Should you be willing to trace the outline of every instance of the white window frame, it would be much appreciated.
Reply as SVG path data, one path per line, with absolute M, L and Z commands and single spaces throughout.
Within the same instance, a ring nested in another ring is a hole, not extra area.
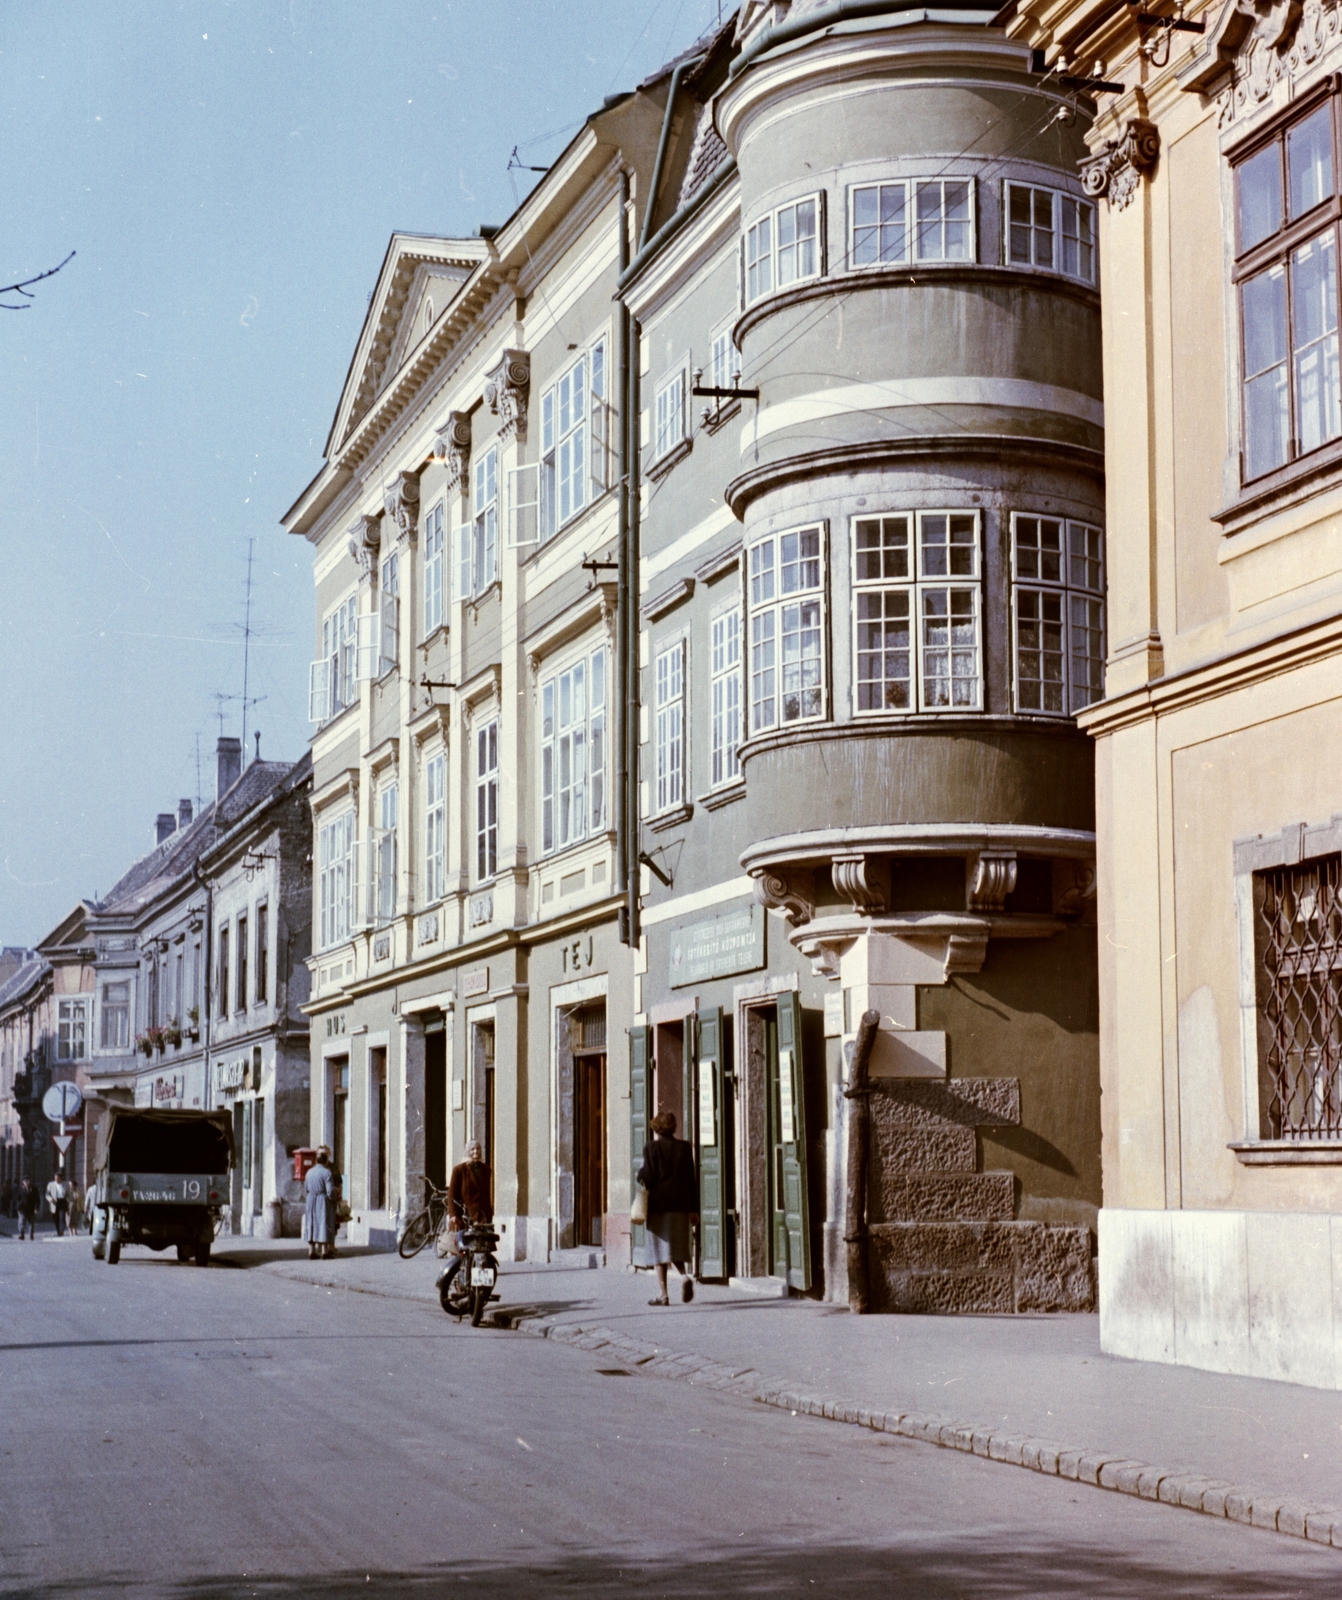
M 386 782 L 377 794 L 378 824 L 375 836 L 372 879 L 376 901 L 373 921 L 380 927 L 392 922 L 397 913 L 398 891 L 398 840 L 399 786 L 395 778 Z
M 687 357 L 667 376 L 656 391 L 654 414 L 654 461 L 660 460 L 678 447 L 688 437 L 689 399 L 689 362 Z
M 743 305 L 748 307 L 774 293 L 823 277 L 826 271 L 826 192 L 822 189 L 800 196 L 757 217 L 743 233 L 740 250 L 740 292 Z M 796 233 L 802 208 L 811 207 L 814 231 L 798 240 Z M 811 246 L 809 268 L 798 271 L 802 244 L 808 240 Z
M 543 543 L 583 512 L 611 486 L 608 455 L 610 446 L 609 341 L 605 332 L 574 357 L 542 395 L 540 409 L 540 457 L 538 469 L 538 537 Z
M 1098 525 L 1037 513 L 1011 514 L 1012 629 L 1012 667 L 1013 701 L 1017 714 L 1067 718 L 1102 698 L 1105 648 L 1104 537 Z M 1045 654 L 1042 626 L 1050 630 L 1052 645 L 1046 654 L 1058 658 L 1054 676 L 1043 677 L 1041 660 L 1037 670 L 1026 672 L 1027 658 Z M 1056 705 L 1044 705 L 1048 684 L 1057 684 Z M 1032 524 L 1035 537 L 1028 544 L 1021 535 Z M 1040 635 L 1032 637 L 1028 629 L 1042 624 Z
M 321 656 L 311 664 L 309 684 L 309 720 L 319 725 L 331 720 L 357 701 L 358 593 L 356 588 L 328 611 L 322 622 Z
M 498 751 L 499 719 L 493 716 L 475 730 L 475 775 L 474 780 L 476 807 L 475 828 L 475 874 L 477 883 L 491 882 L 497 873 L 498 829 Z
M 74 1063 L 89 1059 L 89 998 L 81 997 L 58 998 L 57 1011 L 57 1063 Z
M 1098 255 L 1097 214 L 1094 204 L 1078 196 L 1045 185 L 1027 184 L 1006 180 L 1002 189 L 1002 234 L 1004 263 L 1011 266 L 1051 271 L 1090 285 L 1095 284 Z M 1029 194 L 1030 221 L 1014 223 L 1012 217 L 1013 198 Z M 1048 205 L 1047 229 L 1037 212 L 1041 197 Z M 1068 265 L 1068 243 L 1075 243 L 1076 265 Z M 1047 234 L 1047 259 L 1041 259 L 1041 236 Z M 1024 241 L 1027 247 L 1024 255 L 1018 253 L 1018 246 Z M 1027 230 L 1028 238 L 1023 241 L 1021 230 Z M 1089 236 L 1083 237 L 1083 224 Z
M 436 750 L 427 757 L 424 768 L 425 802 L 425 877 L 424 888 L 426 905 L 435 904 L 444 898 L 446 891 L 447 848 L 446 843 L 446 790 L 447 756 L 445 750 Z
M 757 539 L 745 552 L 747 737 L 800 722 L 825 720 L 828 715 L 829 673 L 828 658 L 827 531 L 824 523 L 808 523 Z M 801 637 L 803 653 L 789 663 L 781 646 L 790 638 Z M 795 710 L 789 715 L 785 700 L 795 700 Z M 804 608 L 815 606 L 814 616 L 808 619 Z M 814 639 L 815 649 L 806 652 L 807 639 Z M 814 670 L 806 670 L 806 662 L 819 663 Z
M 399 554 L 393 551 L 381 562 L 380 577 L 380 608 L 381 620 L 380 637 L 379 678 L 395 670 L 399 664 Z
M 654 657 L 654 750 L 655 764 L 654 787 L 654 812 L 658 814 L 673 810 L 684 803 L 686 790 L 687 750 L 685 711 L 688 661 L 687 642 L 682 635 L 659 650 Z
M 351 807 L 330 818 L 322 818 L 319 829 L 318 848 L 320 949 L 330 949 L 348 939 L 354 924 L 355 869 L 355 812 Z
M 129 976 L 100 979 L 98 991 L 99 1031 L 99 1052 L 122 1053 L 131 1049 L 131 1019 L 134 1003 L 133 979 Z M 107 1034 L 113 1031 L 117 1035 L 110 1043 Z M 110 995 L 110 990 L 124 991 L 124 994 Z M 108 1023 L 117 1023 L 121 1025 L 110 1029 Z
M 942 507 L 860 514 L 851 518 L 853 708 L 857 718 L 887 715 L 978 713 L 984 708 L 984 660 L 982 606 L 982 517 L 974 508 Z M 907 684 L 904 703 L 890 703 L 887 688 L 876 705 L 863 705 L 864 685 L 894 685 Z M 971 638 L 938 638 L 939 630 L 954 616 L 969 622 Z M 865 631 L 898 622 L 903 608 L 904 642 L 892 643 L 883 635 Z M 903 656 L 907 671 L 885 675 L 887 661 Z M 864 676 L 864 667 L 879 657 L 880 676 Z M 960 698 L 953 687 L 944 698 L 939 685 L 961 685 Z M 875 533 L 878 543 L 864 547 L 863 538 Z M 944 656 L 947 671 L 937 671 Z
M 425 519 L 424 534 L 424 638 L 428 638 L 443 625 L 445 615 L 444 598 L 444 565 L 445 561 L 444 544 L 445 502 L 439 501 L 429 512 Z
M 541 683 L 541 791 L 542 855 L 554 854 L 602 832 L 606 825 L 606 763 L 608 755 L 609 682 L 609 651 L 603 644 L 559 666 Z
M 732 336 L 733 319 L 726 322 L 713 334 L 710 347 L 710 386 L 718 388 L 733 388 L 739 383 L 741 368 L 740 352 L 736 350 Z
M 741 776 L 738 752 L 744 732 L 743 623 L 741 605 L 735 603 L 710 618 L 710 790 L 737 783 Z
M 474 598 L 484 593 L 499 577 L 499 454 L 497 445 L 492 445 L 477 456 L 472 469 L 472 514 L 469 522 L 464 523 L 460 531 L 462 546 L 459 557 L 462 598 Z

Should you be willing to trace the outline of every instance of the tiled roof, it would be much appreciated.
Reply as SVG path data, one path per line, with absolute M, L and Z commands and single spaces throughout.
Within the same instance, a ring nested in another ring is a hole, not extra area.
M 7 982 L 0 986 L 0 1009 L 23 996 L 49 969 L 48 963 L 41 958 L 33 955 L 23 963 Z
M 729 152 L 713 124 L 712 103 L 700 107 L 691 153 L 677 203 L 677 210 L 687 204 L 727 157 Z

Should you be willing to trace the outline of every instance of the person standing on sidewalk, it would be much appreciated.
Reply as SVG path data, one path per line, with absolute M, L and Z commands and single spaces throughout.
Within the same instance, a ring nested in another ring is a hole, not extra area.
M 36 1221 L 40 1204 L 40 1198 L 36 1187 L 31 1178 L 25 1177 L 20 1183 L 18 1197 L 18 1213 L 20 1221 L 20 1238 L 35 1238 Z
M 68 1189 L 65 1181 L 60 1174 L 55 1174 L 46 1189 L 47 1202 L 54 1216 L 57 1236 L 64 1236 L 65 1226 L 68 1203 Z
M 649 1304 L 668 1306 L 668 1264 L 674 1264 L 681 1277 L 681 1301 L 687 1303 L 693 1299 L 694 1285 L 685 1263 L 692 1260 L 691 1225 L 698 1222 L 698 1181 L 691 1145 L 675 1138 L 676 1117 L 666 1110 L 652 1118 L 653 1140 L 644 1145 L 642 1164 L 635 1179 L 648 1192 L 648 1215 L 646 1225 L 646 1260 L 656 1268 L 659 1293 Z
M 305 1181 L 306 1202 L 304 1232 L 308 1242 L 310 1259 L 334 1257 L 335 1253 L 334 1243 L 337 1220 L 337 1182 L 331 1167 L 331 1150 L 324 1145 L 318 1148 L 315 1162 L 308 1172 Z
M 69 1200 L 67 1222 L 69 1232 L 73 1235 L 80 1231 L 83 1217 L 84 1199 L 80 1186 L 72 1181 L 69 1186 Z

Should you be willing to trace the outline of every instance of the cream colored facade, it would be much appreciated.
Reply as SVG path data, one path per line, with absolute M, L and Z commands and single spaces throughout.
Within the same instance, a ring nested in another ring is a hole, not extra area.
M 1007 30 L 1036 49 L 1038 69 L 1102 79 L 1085 185 L 1102 203 L 1110 643 L 1104 700 L 1080 717 L 1096 740 L 1103 1114 L 1100 1286 L 1102 1344 L 1110 1353 L 1342 1387 L 1342 1174 L 1334 907 L 1342 785 L 1333 751 L 1342 735 L 1342 457 L 1337 410 L 1335 239 L 1342 111 L 1328 77 L 1342 68 L 1338 8 L 1310 0 L 1302 7 L 1192 6 L 1178 29 L 1138 17 L 1136 8 L 1021 0 Z M 1286 210 L 1272 211 L 1272 184 L 1284 185 Z

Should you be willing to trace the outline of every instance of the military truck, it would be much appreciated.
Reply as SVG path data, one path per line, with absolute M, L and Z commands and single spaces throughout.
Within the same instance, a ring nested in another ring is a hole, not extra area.
M 143 1244 L 158 1252 L 175 1244 L 178 1260 L 207 1267 L 218 1222 L 229 1195 L 229 1177 L 233 1161 L 232 1121 L 227 1111 L 159 1110 L 112 1106 L 99 1130 L 94 1197 L 93 1257 L 117 1265 L 123 1243 Z

